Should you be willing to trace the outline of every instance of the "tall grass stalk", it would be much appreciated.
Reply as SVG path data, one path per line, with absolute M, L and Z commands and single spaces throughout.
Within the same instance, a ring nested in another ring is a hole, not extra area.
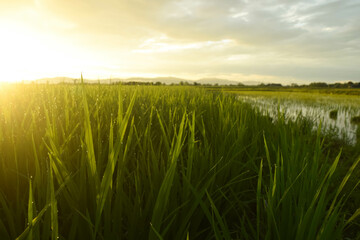
M 79 85 L 22 84 L 10 85 L 0 94 L 0 239 L 197 239 L 335 239 L 360 237 L 357 232 L 360 200 L 358 164 L 360 160 L 358 152 L 346 143 L 329 148 L 330 139 L 320 131 L 314 132 L 312 123 L 301 117 L 289 121 L 281 110 L 274 120 L 230 94 L 211 92 L 199 87 L 159 86 L 87 85 L 82 79 Z

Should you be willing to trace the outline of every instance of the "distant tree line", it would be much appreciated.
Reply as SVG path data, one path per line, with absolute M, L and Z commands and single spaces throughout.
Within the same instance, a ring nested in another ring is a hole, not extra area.
M 309 84 L 299 84 L 293 83 L 290 85 L 283 86 L 282 84 L 278 83 L 262 83 L 258 85 L 245 85 L 240 82 L 236 84 L 226 84 L 224 85 L 216 83 L 214 84 L 194 82 L 181 81 L 178 83 L 172 83 L 168 85 L 175 86 L 173 85 L 188 86 L 193 85 L 193 86 L 216 87 L 236 87 L 241 88 L 245 87 L 246 88 L 250 87 L 259 88 L 343 88 L 341 89 L 348 88 L 360 88 L 360 82 L 354 82 L 350 81 L 342 83 L 336 82 L 338 83 L 330 83 L 330 84 L 323 82 L 313 82 Z M 155 82 L 130 81 L 128 82 L 112 82 L 110 79 L 109 82 L 103 82 L 97 81 L 92 81 L 94 82 L 86 81 L 81 84 L 95 84 L 126 85 L 167 85 L 164 83 L 159 81 Z M 73 79 L 73 82 L 64 82 L 66 81 L 58 82 L 53 82 L 47 81 L 46 84 L 54 83 L 61 84 L 76 84 L 80 83 L 80 79 Z M 39 82 L 33 81 L 31 83 L 35 84 Z
M 124 82 L 118 83 L 116 84 L 127 85 L 166 85 L 161 82 L 144 82 L 132 81 L 130 82 Z
M 329 84 L 322 82 L 316 82 L 310 83 L 308 87 L 317 88 L 360 88 L 360 82 L 356 82 L 348 81 L 350 82 L 342 83 L 337 83 Z
M 301 85 L 294 83 L 289 86 L 284 86 L 281 84 L 277 83 L 273 83 L 265 84 L 263 83 L 257 86 L 262 87 L 282 87 L 301 88 L 360 88 L 360 82 L 356 82 L 348 81 L 350 82 L 340 83 L 333 83 L 329 84 L 324 82 L 313 82 L 307 85 L 305 84 Z

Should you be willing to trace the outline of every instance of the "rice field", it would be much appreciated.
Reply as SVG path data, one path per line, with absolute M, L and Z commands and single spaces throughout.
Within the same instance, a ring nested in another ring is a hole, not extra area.
M 360 97 L 356 96 L 333 95 L 325 94 L 297 93 L 289 93 L 269 92 L 265 93 L 260 91 L 255 91 L 253 92 L 241 92 L 239 95 L 239 99 L 249 103 L 259 110 L 261 114 L 271 116 L 275 121 L 278 114 L 282 114 L 289 120 L 295 120 L 300 117 L 308 119 L 314 123 L 314 130 L 316 130 L 320 124 L 323 133 L 335 134 L 339 138 L 351 144 L 355 145 L 360 137 L 358 124 L 355 119 L 360 115 Z
M 239 94 L 230 94 L 187 86 L 157 86 L 12 84 L 0 86 L 0 239 L 299 239 L 359 239 L 360 209 L 359 171 L 360 152 L 359 143 L 348 141 L 332 131 L 326 131 L 315 121 L 300 114 L 290 118 L 286 114 L 286 105 L 276 104 L 282 107 L 275 116 L 269 111 L 265 112 L 252 103 L 239 98 Z M 345 106 L 337 108 L 339 119 Z

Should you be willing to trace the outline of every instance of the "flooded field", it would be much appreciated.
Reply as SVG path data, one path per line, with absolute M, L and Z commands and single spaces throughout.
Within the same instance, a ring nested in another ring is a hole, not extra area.
M 323 132 L 334 134 L 352 144 L 356 144 L 359 139 L 359 124 L 356 120 L 356 116 L 360 116 L 360 98 L 357 96 L 314 94 L 307 93 L 265 92 L 241 92 L 238 97 L 242 101 L 249 103 L 259 110 L 262 114 L 270 116 L 275 122 L 279 114 L 285 116 L 286 120 L 294 120 L 299 117 L 303 117 L 311 120 L 314 124 L 314 130 L 316 130 L 320 125 Z

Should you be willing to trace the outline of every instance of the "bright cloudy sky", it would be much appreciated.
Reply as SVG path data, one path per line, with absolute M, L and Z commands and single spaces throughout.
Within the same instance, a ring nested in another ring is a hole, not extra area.
M 29 80 L 39 78 L 60 76 L 79 77 L 81 72 L 88 78 L 128 77 L 137 76 L 147 77 L 170 76 L 194 79 L 209 77 L 225 78 L 233 80 L 290 83 L 307 83 L 317 81 L 335 82 L 340 81 L 360 81 L 360 0 L 313 0 L 303 1 L 281 0 L 137 0 L 0 0 L 0 81 Z

